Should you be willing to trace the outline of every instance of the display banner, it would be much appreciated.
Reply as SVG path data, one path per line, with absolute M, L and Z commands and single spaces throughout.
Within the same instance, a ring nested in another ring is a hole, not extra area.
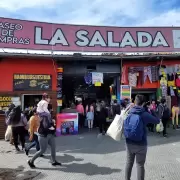
M 91 52 L 118 53 L 163 52 L 180 52 L 180 27 L 128 27 L 96 26 L 78 25 L 58 24 L 39 22 L 27 21 L 23 20 L 11 19 L 0 17 L 0 48 L 26 49 L 31 50 L 67 51 L 74 52 Z
M 42 91 L 44 90 L 49 91 L 47 90 L 52 90 L 52 76 L 50 75 L 43 75 L 27 74 L 14 74 L 13 79 L 13 87 L 14 91 L 29 91 L 34 90 L 32 91 L 38 90 Z
M 121 85 L 121 95 L 120 96 L 121 100 L 126 99 L 132 100 L 131 99 L 131 86 L 127 85 Z
M 57 136 L 66 135 L 74 135 L 78 134 L 78 113 L 59 113 L 58 115 L 57 113 L 56 129 L 56 134 Z

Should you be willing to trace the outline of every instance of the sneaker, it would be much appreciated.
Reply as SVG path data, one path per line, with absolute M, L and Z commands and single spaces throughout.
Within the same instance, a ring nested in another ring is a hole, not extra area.
M 28 164 L 30 167 L 31 168 L 35 168 L 37 167 L 33 164 L 35 163 L 33 163 L 29 160 L 28 159 Z
M 163 137 L 166 138 L 167 138 L 167 134 L 164 134 Z
M 40 154 L 40 157 L 44 157 L 43 153 L 41 156 Z
M 25 149 L 25 153 L 28 157 L 29 153 L 29 150 Z
M 19 153 L 20 150 L 18 146 L 16 149 L 16 151 L 18 151 Z
M 103 134 L 101 133 L 99 133 L 97 137 L 99 138 L 102 137 Z
M 62 164 L 56 161 L 52 163 L 52 166 L 61 166 Z

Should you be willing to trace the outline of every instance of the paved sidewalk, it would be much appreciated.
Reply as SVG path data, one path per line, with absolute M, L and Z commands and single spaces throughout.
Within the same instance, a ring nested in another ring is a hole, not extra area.
M 77 136 L 68 136 L 56 138 L 57 146 L 57 160 L 63 163 L 63 167 L 52 167 L 49 161 L 49 148 L 45 158 L 40 158 L 34 163 L 38 168 L 34 170 L 30 169 L 27 164 L 28 157 L 24 154 L 16 154 L 13 147 L 6 142 L 0 140 L 0 180 L 42 180 L 112 180 L 124 180 L 124 171 L 126 154 L 125 153 L 124 141 L 118 143 L 105 136 L 97 139 L 97 133 L 95 129 L 94 132 L 84 133 Z M 173 131 L 169 129 L 169 138 L 164 138 L 157 134 L 149 134 L 149 146 L 146 167 L 146 180 L 180 180 L 180 131 Z M 133 173 L 134 177 L 131 180 L 136 180 L 136 168 L 134 168 Z M 30 153 L 34 153 L 33 149 Z

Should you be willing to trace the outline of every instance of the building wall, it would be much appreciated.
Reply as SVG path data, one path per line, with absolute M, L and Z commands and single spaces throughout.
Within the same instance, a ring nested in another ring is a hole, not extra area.
M 0 96 L 8 96 L 6 95 L 13 96 L 17 96 L 22 97 L 22 94 L 41 94 L 45 92 L 39 91 L 13 91 L 13 74 L 17 73 L 20 74 L 51 74 L 52 76 L 52 91 L 46 92 L 52 97 L 52 101 L 53 109 L 56 111 L 57 104 L 56 97 L 57 80 L 56 67 L 51 59 L 25 59 L 19 58 L 21 59 L 16 58 L 13 58 L 9 59 L 4 59 L 0 60 Z
M 55 91 L 56 91 L 56 71 L 56 67 L 54 67 L 53 62 L 51 59 L 44 59 L 46 60 L 38 59 L 22 59 L 14 58 L 12 59 L 2 59 L 0 62 L 0 92 L 4 92 L 13 91 L 13 74 L 17 73 L 22 74 L 51 74 L 52 76 L 52 90 Z

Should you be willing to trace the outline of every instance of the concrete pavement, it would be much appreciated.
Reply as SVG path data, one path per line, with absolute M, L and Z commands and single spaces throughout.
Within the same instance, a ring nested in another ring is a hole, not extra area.
M 31 180 L 29 179 L 38 180 L 88 180 L 124 180 L 124 171 L 126 154 L 125 152 L 124 141 L 116 142 L 108 137 L 104 136 L 100 138 L 97 138 L 97 131 L 96 129 L 92 132 L 88 132 L 75 136 L 56 137 L 57 147 L 57 160 L 63 163 L 63 167 L 52 167 L 49 160 L 50 148 L 46 153 L 44 158 L 40 158 L 34 163 L 38 168 L 33 170 L 28 167 L 27 162 L 28 158 L 25 154 L 21 153 L 16 154 L 13 147 L 6 142 L 0 140 L 0 180 Z M 169 138 L 165 138 L 155 133 L 148 136 L 149 144 L 146 166 L 146 180 L 180 180 L 180 131 L 174 131 L 168 128 L 169 134 Z M 136 169 L 134 166 L 132 180 L 136 180 Z M 32 150 L 29 154 L 31 155 L 36 151 Z

